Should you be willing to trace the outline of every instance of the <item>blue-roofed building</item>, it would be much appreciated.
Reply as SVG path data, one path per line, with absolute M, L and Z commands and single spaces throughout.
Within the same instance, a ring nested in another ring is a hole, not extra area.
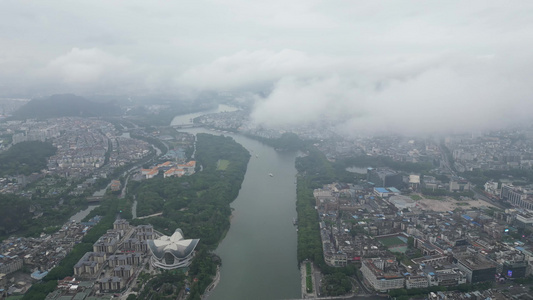
M 388 187 L 389 191 L 393 192 L 394 193 L 398 193 L 399 195 L 400 191 L 394 187 Z
M 473 221 L 473 218 L 467 215 L 462 215 L 463 218 L 468 221 Z
M 40 280 L 44 278 L 48 273 L 48 271 L 40 272 L 41 271 L 36 271 L 31 274 L 31 278 L 38 280 Z
M 395 195 L 400 195 L 400 191 L 399 191 L 396 189 L 394 189 L 394 192 L 391 188 L 377 187 L 375 188 L 374 189 L 374 194 L 380 197 L 387 197 Z

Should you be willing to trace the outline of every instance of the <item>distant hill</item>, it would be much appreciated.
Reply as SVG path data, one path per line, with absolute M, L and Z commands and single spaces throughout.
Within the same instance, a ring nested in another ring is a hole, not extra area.
M 25 105 L 13 113 L 12 119 L 20 119 L 33 118 L 42 119 L 60 117 L 69 117 L 73 116 L 84 117 L 93 117 L 118 115 L 122 112 L 119 107 L 113 104 L 96 102 L 71 94 L 59 94 L 41 99 L 34 99 L 30 101 Z

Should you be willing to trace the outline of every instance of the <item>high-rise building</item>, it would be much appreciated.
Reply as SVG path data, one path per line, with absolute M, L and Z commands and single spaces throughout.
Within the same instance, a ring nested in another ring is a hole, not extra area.
M 383 169 L 367 168 L 367 181 L 371 182 L 377 187 L 391 187 L 400 188 L 404 185 L 403 180 L 401 175 L 394 171 L 389 169 Z

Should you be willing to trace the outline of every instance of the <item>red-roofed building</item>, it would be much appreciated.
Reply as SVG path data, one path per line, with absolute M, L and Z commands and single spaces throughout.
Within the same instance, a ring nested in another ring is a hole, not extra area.
M 172 168 L 170 169 L 164 173 L 164 178 L 175 176 L 181 177 L 181 176 L 185 175 L 185 170 L 176 168 Z

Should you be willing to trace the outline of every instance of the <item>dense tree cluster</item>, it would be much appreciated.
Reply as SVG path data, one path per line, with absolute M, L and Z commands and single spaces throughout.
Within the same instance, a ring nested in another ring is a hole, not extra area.
M 216 246 L 222 236 L 229 227 L 229 217 L 231 213 L 229 205 L 237 196 L 242 182 L 250 155 L 244 148 L 229 137 L 222 137 L 204 134 L 198 134 L 196 159 L 198 165 L 203 165 L 203 171 L 190 176 L 165 178 L 159 177 L 131 186 L 128 193 L 135 194 L 138 202 L 137 211 L 139 216 L 163 212 L 162 216 L 148 219 L 150 223 L 166 234 L 172 234 L 176 228 L 180 228 L 189 236 L 200 238 L 203 245 Z M 218 160 L 226 160 L 230 162 L 226 170 L 217 170 L 217 164 Z
M 191 285 L 191 294 L 190 299 L 199 299 L 206 287 L 210 284 L 215 273 L 218 260 L 210 251 L 214 250 L 230 226 L 229 219 L 231 212 L 230 204 L 237 196 L 241 186 L 250 156 L 249 152 L 230 137 L 218 136 L 206 134 L 197 134 L 197 150 L 195 155 L 197 164 L 202 166 L 203 170 L 190 176 L 165 178 L 158 177 L 138 183 L 133 183 L 127 193 L 136 195 L 137 205 L 137 211 L 139 216 L 162 212 L 161 216 L 140 220 L 132 220 L 133 224 L 151 223 L 157 230 L 169 235 L 173 233 L 176 228 L 181 228 L 187 237 L 200 239 L 196 256 L 188 272 L 190 277 L 194 279 Z M 223 169 L 217 168 L 217 163 L 222 160 L 227 161 L 227 167 Z
M 291 132 L 289 133 L 284 133 L 278 138 L 272 139 L 260 137 L 253 135 L 248 135 L 249 137 L 260 141 L 268 145 L 273 147 L 278 150 L 285 151 L 294 151 L 304 149 L 311 143 L 308 141 L 301 140 L 297 134 Z
M 417 173 L 426 172 L 434 168 L 432 164 L 428 162 L 423 162 L 417 163 L 396 161 L 389 157 L 385 156 L 376 156 L 361 155 L 353 157 L 345 158 L 339 161 L 339 164 L 344 166 L 373 167 L 388 167 L 398 171 L 408 172 L 409 173 L 413 172 Z
M 92 117 L 101 116 L 118 115 L 121 113 L 121 109 L 115 104 L 94 102 L 79 96 L 71 94 L 58 94 L 42 99 L 36 99 L 32 100 L 15 112 L 12 117 L 14 119 L 24 119 L 28 118 L 35 119 L 44 119 L 62 117 Z
M 30 211 L 31 204 L 30 200 L 13 195 L 7 194 L 0 194 L 0 207 L 3 207 L 0 210 L 0 236 L 5 236 L 24 228 L 28 227 L 28 220 L 31 220 L 32 214 Z
M 180 292 L 183 289 L 186 276 L 181 270 L 172 271 L 164 270 L 161 275 L 155 277 L 147 282 L 142 291 L 138 296 L 132 294 L 126 298 L 130 300 L 135 299 L 159 299 L 168 297 L 172 296 L 173 297 L 168 299 L 177 299 Z
M 32 199 L 14 195 L 4 194 L 0 194 L 0 205 L 2 208 L 0 211 L 0 241 L 10 235 L 29 236 L 37 236 L 43 232 L 48 233 L 52 233 L 71 216 L 73 211 L 76 211 L 87 206 L 87 202 L 84 198 L 78 197 L 62 198 L 68 193 L 68 189 L 63 192 L 58 194 L 53 197 L 43 198 L 40 197 L 41 192 L 36 188 Z
M 28 175 L 35 172 L 39 172 L 47 167 L 47 159 L 51 156 L 55 154 L 57 149 L 50 143 L 37 141 L 31 141 L 27 142 L 22 142 L 14 145 L 4 152 L 0 154 L 0 176 L 24 174 L 22 175 Z
M 309 188 L 313 189 L 317 188 L 321 188 L 324 184 L 328 184 L 332 182 L 336 181 L 338 175 L 335 168 L 333 166 L 327 159 L 324 154 L 317 149 L 312 147 L 307 150 L 308 155 L 303 157 L 297 157 L 295 164 L 296 168 L 300 174 L 304 176 L 308 180 L 310 184 Z
M 298 223 L 298 236 L 297 253 L 298 261 L 301 262 L 307 259 L 316 262 L 323 262 L 323 253 L 321 239 L 320 235 L 319 220 L 317 212 L 314 208 L 315 204 L 315 200 L 311 189 L 309 188 L 308 183 L 305 179 L 299 177 L 297 184 L 297 201 Z
M 324 293 L 330 296 L 334 296 L 343 295 L 348 293 L 352 290 L 352 285 L 349 278 L 345 274 L 340 272 L 335 273 L 326 275 L 325 274 L 323 284 L 323 289 Z
M 213 98 L 199 96 L 201 97 L 193 101 L 180 101 L 180 99 L 172 99 L 158 98 L 151 97 L 148 99 L 141 100 L 141 103 L 126 112 L 126 119 L 142 127 L 151 126 L 168 126 L 175 116 L 204 111 L 216 108 L 218 104 L 214 102 Z M 161 109 L 149 109 L 155 104 L 165 108 Z
M 351 265 L 341 268 L 337 268 L 329 266 L 324 261 L 322 244 L 321 240 L 318 214 L 315 208 L 316 203 L 313 194 L 314 188 L 320 188 L 324 185 L 347 178 L 344 168 L 335 167 L 321 152 L 316 149 L 310 148 L 306 157 L 297 157 L 296 165 L 299 175 L 297 182 L 297 198 L 298 228 L 297 257 L 299 262 L 307 260 L 312 261 L 317 265 L 325 276 L 326 282 L 320 287 L 314 287 L 322 290 L 323 295 L 329 295 L 331 296 L 345 294 L 351 290 L 351 284 L 348 276 L 356 275 L 356 265 Z
M 472 171 L 466 171 L 461 174 L 472 183 L 476 185 L 478 188 L 482 188 L 485 183 L 490 180 L 498 181 L 501 179 L 507 179 L 512 180 L 513 185 L 525 185 L 533 183 L 533 170 L 522 169 L 500 170 L 487 170 L 475 169 Z

